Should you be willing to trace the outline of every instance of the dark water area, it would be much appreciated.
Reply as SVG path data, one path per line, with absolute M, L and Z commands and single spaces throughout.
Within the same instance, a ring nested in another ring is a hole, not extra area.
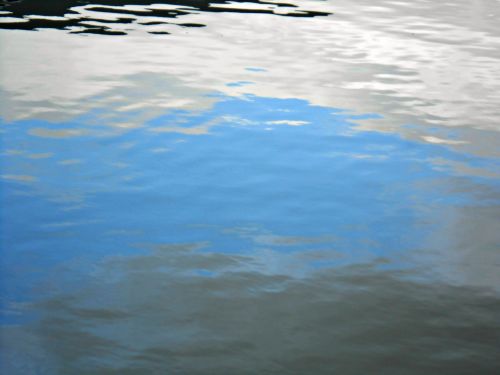
M 0 373 L 10 374 L 499 374 L 500 337 L 500 51 L 499 2 L 491 0 L 436 2 L 352 1 L 116 1 L 4 1 L 0 1 L 0 330 Z
M 327 12 L 295 10 L 299 6 L 292 4 L 275 2 L 247 1 L 210 1 L 205 0 L 167 1 L 152 2 L 148 0 L 129 1 L 125 0 L 103 0 L 99 2 L 76 0 L 50 0 L 41 2 L 37 0 L 25 0 L 21 1 L 4 1 L 4 8 L 12 18 L 17 18 L 17 22 L 3 24 L 2 28 L 11 29 L 32 30 L 42 28 L 57 28 L 69 30 L 74 29 L 72 33 L 92 33 L 114 35 L 127 35 L 126 29 L 113 30 L 113 23 L 121 26 L 129 24 L 141 16 L 156 17 L 158 20 L 142 22 L 139 23 L 146 26 L 169 25 L 168 19 L 179 19 L 183 16 L 201 11 L 214 13 L 223 12 L 252 13 L 260 13 L 293 17 L 306 17 L 325 16 L 331 14 Z M 204 24 L 192 23 L 177 23 L 183 27 L 204 27 Z M 168 32 L 156 31 L 150 31 L 151 34 L 168 34 Z M 234 4 L 245 4 L 241 7 L 234 7 Z M 87 16 L 84 12 L 91 12 L 91 17 Z M 280 10 L 275 13 L 273 9 Z

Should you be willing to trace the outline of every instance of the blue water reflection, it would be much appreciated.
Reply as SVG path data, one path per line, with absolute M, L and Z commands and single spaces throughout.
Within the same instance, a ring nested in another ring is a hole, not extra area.
M 414 279 L 429 285 L 452 276 L 456 282 L 494 291 L 495 267 L 489 267 L 487 259 L 496 239 L 491 230 L 472 239 L 473 246 L 461 246 L 461 232 L 449 232 L 447 218 L 471 215 L 456 213 L 473 208 L 491 229 L 499 196 L 499 180 L 451 168 L 454 162 L 495 174 L 496 160 L 461 154 L 444 146 L 407 140 L 396 134 L 359 131 L 356 126 L 364 120 L 382 117 L 377 114 L 359 116 L 343 110 L 311 105 L 303 100 L 251 96 L 231 97 L 216 94 L 214 107 L 201 111 L 173 110 L 155 118 L 132 130 L 96 123 L 102 112 L 90 113 L 65 123 L 29 120 L 3 124 L 2 208 L 2 324 L 12 327 L 35 324 L 42 318 L 73 309 L 62 296 L 71 294 L 85 315 L 108 298 L 119 303 L 105 302 L 111 320 L 130 313 L 121 303 L 154 303 L 156 282 L 146 278 L 159 276 L 160 284 L 172 288 L 190 277 L 193 283 L 230 283 L 231 289 L 218 291 L 231 304 L 249 294 L 277 293 L 284 299 L 291 282 L 325 277 L 323 270 L 337 269 L 341 279 L 359 264 L 367 268 L 360 275 L 391 278 L 391 272 L 403 272 L 403 279 Z M 471 281 L 456 268 L 446 274 L 450 257 L 478 257 L 482 272 Z M 144 283 L 144 296 L 112 297 L 130 283 Z M 89 330 L 121 342 L 119 330 L 101 324 Z M 199 286 L 187 290 L 201 300 L 196 308 L 204 311 L 211 302 L 199 296 Z M 365 281 L 349 286 L 349 294 L 359 287 L 376 288 L 384 283 Z M 174 335 L 190 335 L 184 323 L 168 329 Z M 333 291 L 320 288 L 324 280 L 309 292 L 319 295 Z M 51 299 L 67 307 L 52 309 Z M 140 314 L 157 316 L 153 307 Z M 475 215 L 473 225 L 484 225 Z M 95 288 L 80 295 L 80 289 Z M 471 235 L 463 225 L 463 236 Z M 175 320 L 184 313 L 176 310 Z
M 379 115 L 355 116 L 340 110 L 309 105 L 304 101 L 243 96 L 239 98 L 221 97 L 212 109 L 199 113 L 172 111 L 149 121 L 141 128 L 117 134 L 103 126 L 87 126 L 79 120 L 63 124 L 32 120 L 5 125 L 4 143 L 8 160 L 3 168 L 4 188 L 5 264 L 7 268 L 18 262 L 20 252 L 33 252 L 42 255 L 44 265 L 82 255 L 124 253 L 134 242 L 165 243 L 208 241 L 213 251 L 242 253 L 255 250 L 243 239 L 268 235 L 314 238 L 327 236 L 329 245 L 350 258 L 390 257 L 396 253 L 418 249 L 423 239 L 440 224 L 436 218 L 428 217 L 429 210 L 446 209 L 451 206 L 498 203 L 496 193 L 487 201 L 476 202 L 475 193 L 450 191 L 455 176 L 453 170 L 433 164 L 433 160 L 446 160 L 488 169 L 494 161 L 456 153 L 444 147 L 405 140 L 397 135 L 371 132 L 357 132 L 353 126 L 358 121 Z M 217 233 L 225 228 L 254 228 L 239 239 L 224 239 Z M 499 186 L 497 180 L 476 176 L 465 176 L 469 182 L 496 191 Z M 299 248 L 306 250 L 314 246 L 308 241 Z M 279 251 L 293 251 L 287 246 L 278 246 Z

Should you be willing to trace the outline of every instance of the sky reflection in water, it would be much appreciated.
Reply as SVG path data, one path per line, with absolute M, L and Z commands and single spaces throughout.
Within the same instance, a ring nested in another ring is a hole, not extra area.
M 219 96 L 213 109 L 203 112 L 174 111 L 147 122 L 144 127 L 117 135 L 102 134 L 84 135 L 70 132 L 85 127 L 77 121 L 64 124 L 68 137 L 54 135 L 61 125 L 33 120 L 5 125 L 4 143 L 26 152 L 10 152 L 4 171 L 4 239 L 3 270 L 4 321 L 22 349 L 26 343 L 25 333 L 14 328 L 18 324 L 35 324 L 33 354 L 14 353 L 25 363 L 25 355 L 52 359 L 45 365 L 49 374 L 53 365 L 61 373 L 114 368 L 116 373 L 177 368 L 182 372 L 227 371 L 249 368 L 248 357 L 257 356 L 265 362 L 250 371 L 319 371 L 333 364 L 355 373 L 364 366 L 348 364 L 357 351 L 368 351 L 364 364 L 370 366 L 402 349 L 401 363 L 412 364 L 415 374 L 426 369 L 400 340 L 410 340 L 447 369 L 438 356 L 454 356 L 458 349 L 482 352 L 482 360 L 464 357 L 459 362 L 487 368 L 493 334 L 478 327 L 495 325 L 488 306 L 497 305 L 498 276 L 492 251 L 498 239 L 494 226 L 499 182 L 488 177 L 463 175 L 432 160 L 465 161 L 487 169 L 492 160 L 466 157 L 441 146 L 414 143 L 396 135 L 353 131 L 354 122 L 363 119 L 332 108 L 312 106 L 302 100 Z M 380 352 L 372 351 L 391 331 L 402 335 Z M 431 341 L 434 323 L 447 331 L 448 339 Z M 457 309 L 442 325 L 433 322 L 437 315 L 449 314 L 448 308 Z M 421 327 L 408 327 L 421 314 L 434 314 L 420 322 Z M 465 324 L 466 333 L 456 334 L 448 325 Z M 343 327 L 354 314 L 360 322 Z M 377 310 L 370 316 L 364 316 L 366 308 Z M 475 304 L 471 311 L 459 303 Z M 388 321 L 393 314 L 402 318 Z
M 362 70 L 340 43 L 333 50 L 343 57 L 334 63 L 321 54 L 308 54 L 298 64 L 312 64 L 306 79 L 300 66 L 292 80 L 286 76 L 298 41 L 315 39 L 329 17 L 306 19 L 275 17 L 282 33 L 300 24 L 296 37 L 266 42 L 252 57 L 244 51 L 270 35 L 262 14 L 251 14 L 264 28 L 260 36 L 243 33 L 248 15 L 226 12 L 213 24 L 213 14 L 196 11 L 208 28 L 183 35 L 141 36 L 132 28 L 126 36 L 69 35 L 72 30 L 0 31 L 3 60 L 0 90 L 2 109 L 1 222 L 2 370 L 10 374 L 134 374 L 155 373 L 224 374 L 383 373 L 495 374 L 499 334 L 498 210 L 499 200 L 498 157 L 493 96 L 467 102 L 468 109 L 487 108 L 483 113 L 462 118 L 461 112 L 442 110 L 440 119 L 432 116 L 436 108 L 457 108 L 462 104 L 446 97 L 444 87 L 432 91 L 434 110 L 413 106 L 389 90 L 381 99 L 369 99 L 378 88 L 362 81 L 364 73 L 376 77 L 381 71 L 427 83 L 421 67 L 407 67 L 399 55 L 376 66 L 377 56 L 365 57 Z M 236 33 L 242 45 L 218 38 L 206 49 L 199 47 L 226 26 Z M 28 51 L 43 40 L 45 64 L 32 71 L 36 59 Z M 414 81 L 400 87 L 417 102 L 426 96 Z M 313 10 L 331 12 L 332 2 L 303 2 Z M 477 70 L 489 65 L 489 59 L 477 59 Z M 493 87 L 500 79 L 496 73 L 484 86 Z M 355 27 L 346 11 L 339 21 Z M 325 87 L 325 71 L 337 87 Z M 314 47 L 329 55 L 328 42 Z M 347 27 L 343 35 L 346 42 L 355 33 Z M 433 42 L 449 48 L 450 40 Z M 283 49 L 278 57 L 267 48 Z M 470 88 L 461 87 L 461 94 L 471 94 Z M 424 53 L 431 47 L 420 40 Z

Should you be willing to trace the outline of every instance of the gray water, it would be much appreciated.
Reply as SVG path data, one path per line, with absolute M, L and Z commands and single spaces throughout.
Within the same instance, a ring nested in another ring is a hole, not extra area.
M 500 2 L 495 0 L 413 1 L 216 1 L 25 0 L 20 2 L 0 1 L 0 112 L 1 150 L 0 217 L 1 373 L 14 374 L 498 374 L 500 370 L 500 135 Z

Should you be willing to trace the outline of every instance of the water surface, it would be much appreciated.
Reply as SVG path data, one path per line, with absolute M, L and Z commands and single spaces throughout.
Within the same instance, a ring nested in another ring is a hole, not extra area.
M 330 1 L 44 1 L 1 1 L 0 24 L 1 240 L 1 370 L 7 374 L 489 374 L 497 374 L 500 342 L 499 198 L 500 40 L 499 1 L 404 2 Z

